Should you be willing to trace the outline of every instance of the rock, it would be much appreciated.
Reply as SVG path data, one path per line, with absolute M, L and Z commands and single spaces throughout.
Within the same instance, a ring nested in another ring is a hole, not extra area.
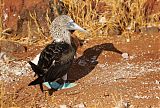
M 123 53 L 122 56 L 124 59 L 128 59 L 129 57 L 128 53 Z
M 135 27 L 134 32 L 139 33 L 141 32 L 140 28 L 138 23 L 135 23 Z
M 2 10 L 3 14 L 2 15 L 3 25 L 5 25 L 3 29 L 11 28 L 13 30 L 9 30 L 9 33 L 4 32 L 6 36 L 7 35 L 11 33 L 13 33 L 13 31 L 15 31 L 14 34 L 19 35 L 27 36 L 28 34 L 26 31 L 28 27 L 28 22 L 32 23 L 30 25 L 30 27 L 31 31 L 36 30 L 37 32 L 37 26 L 34 22 L 33 19 L 36 18 L 37 24 L 38 22 L 40 32 L 42 32 L 44 36 L 45 35 L 49 35 L 49 29 L 48 25 L 49 21 L 50 18 L 52 20 L 51 21 L 59 14 L 67 14 L 68 12 L 67 8 L 64 6 L 62 0 L 26 0 L 28 1 L 22 0 L 13 0 L 15 1 L 4 0 L 3 2 L 3 6 Z M 36 31 L 32 32 L 33 36 L 38 36 L 40 35 L 34 32 Z M 50 17 L 47 19 L 46 20 L 46 16 L 47 18 Z M 53 8 L 55 7 L 56 9 Z M 32 15 L 33 17 L 30 16 Z M 57 8 L 57 12 L 56 10 Z
M 0 52 L 0 60 L 5 61 L 3 62 L 9 63 L 9 59 L 5 52 Z
M 106 97 L 110 96 L 108 92 L 105 92 L 104 95 Z
M 63 108 L 67 108 L 67 105 L 61 105 L 58 107 Z
M 145 34 L 149 34 L 158 33 L 160 31 L 158 27 L 152 26 L 150 27 L 145 27 L 141 28 L 141 32 Z
M 26 52 L 26 47 L 18 43 L 9 41 L 0 41 L 0 43 L 1 47 L 0 45 L 1 51 L 8 53 L 13 53 L 11 52 L 20 53 Z
M 87 107 L 83 104 L 85 103 L 82 103 L 78 104 L 72 107 L 75 108 L 85 108 Z
M 103 24 L 107 22 L 105 17 L 101 17 L 99 20 L 100 23 Z
M 4 59 L 5 55 L 6 57 L 5 52 L 0 52 L 0 60 L 3 59 Z
M 130 104 L 129 106 L 129 103 L 122 100 L 121 100 L 117 102 L 116 103 L 116 104 L 114 108 L 129 108 Z
M 130 41 L 129 37 L 127 40 L 126 38 L 126 42 L 130 42 Z
M 122 29 L 119 27 L 114 27 L 116 28 L 110 29 L 108 31 L 108 35 L 121 35 L 122 33 Z
M 20 0 L 16 0 L 12 1 L 4 0 L 2 11 L 3 11 L 2 17 L 4 28 L 4 29 L 11 28 L 13 31 L 20 32 L 22 31 L 22 27 L 21 29 L 22 26 L 26 31 L 27 25 L 26 23 L 23 23 L 29 21 L 29 13 L 30 11 L 32 15 L 35 11 L 37 16 L 37 17 L 40 22 L 40 24 L 41 24 L 45 25 L 46 23 L 45 22 L 47 21 L 44 21 L 46 16 L 45 16 L 47 12 L 48 9 L 49 11 L 49 0 L 35 0 L 33 3 L 33 0 L 26 0 L 28 1 Z M 48 14 L 50 14 L 50 17 L 51 15 L 50 11 Z M 10 34 L 11 33 L 9 29 Z M 45 28 L 47 28 L 46 26 Z M 35 29 L 35 26 L 34 27 Z M 6 32 L 5 33 L 6 35 Z M 7 33 L 8 35 L 8 32 Z

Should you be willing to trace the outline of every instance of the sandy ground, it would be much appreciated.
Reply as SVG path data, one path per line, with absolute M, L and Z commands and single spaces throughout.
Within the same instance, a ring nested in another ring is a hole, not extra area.
M 120 108 L 160 108 L 160 45 L 160 40 L 159 38 L 160 34 L 157 34 L 152 35 L 132 34 L 131 38 L 127 39 L 125 36 L 113 37 L 99 38 L 89 39 L 83 46 L 78 49 L 77 57 L 75 60 L 69 73 L 69 81 L 78 84 L 75 87 L 68 89 L 56 91 L 47 90 L 43 93 L 40 91 L 39 86 L 31 87 L 27 87 L 28 83 L 34 79 L 33 74 L 30 68 L 27 64 L 27 60 L 32 59 L 35 55 L 39 53 L 43 47 L 37 46 L 32 46 L 28 47 L 28 52 L 15 55 L 21 59 L 12 61 L 0 59 L 0 63 L 1 65 L 0 70 L 1 74 L 0 78 L 2 83 L 1 84 L 1 107 L 4 108 L 12 107 L 29 108 L 29 107 L 36 108 L 60 108 L 68 108 L 72 107 L 77 108 L 113 108 L 111 107 Z M 121 52 L 130 54 L 128 55 L 130 56 L 126 59 L 122 57 Z

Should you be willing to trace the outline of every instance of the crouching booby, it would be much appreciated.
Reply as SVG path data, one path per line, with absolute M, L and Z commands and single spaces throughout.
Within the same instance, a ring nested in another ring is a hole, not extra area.
M 60 79 L 62 78 L 64 81 L 64 85 L 67 78 L 67 73 L 73 61 L 74 57 L 76 53 L 76 46 L 74 42 L 72 42 L 71 35 L 75 30 L 80 30 L 78 31 L 86 32 L 86 31 L 75 23 L 69 16 L 65 15 L 58 16 L 60 17 L 55 18 L 51 25 L 50 31 L 51 35 L 54 39 L 54 40 L 51 44 L 47 45 L 44 49 L 37 57 L 39 59 L 37 64 L 33 63 L 34 62 L 29 61 L 29 65 L 30 64 L 32 69 L 38 77 L 38 78 L 31 82 L 29 85 L 35 85 L 39 84 L 40 86 L 41 91 L 43 92 L 43 88 L 42 84 L 46 82 L 50 83 L 49 84 L 49 86 L 51 82 L 55 82 Z

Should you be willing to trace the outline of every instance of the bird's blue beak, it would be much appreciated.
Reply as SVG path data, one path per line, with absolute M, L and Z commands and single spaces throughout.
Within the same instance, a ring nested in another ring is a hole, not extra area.
M 70 30 L 77 30 L 83 32 L 87 32 L 87 31 L 74 22 L 72 21 L 67 24 L 67 29 Z

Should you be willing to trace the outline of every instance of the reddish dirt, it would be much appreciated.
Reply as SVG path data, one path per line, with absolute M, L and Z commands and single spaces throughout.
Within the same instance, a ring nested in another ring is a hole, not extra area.
M 131 38 L 128 41 L 125 36 L 110 37 L 89 39 L 83 46 L 78 49 L 77 57 L 74 62 L 70 71 L 69 76 L 69 81 L 78 84 L 75 87 L 68 89 L 56 91 L 55 92 L 46 90 L 43 94 L 40 90 L 39 86 L 31 87 L 26 86 L 34 79 L 32 71 L 27 71 L 27 75 L 21 75 L 17 76 L 13 74 L 9 75 L 12 79 L 8 82 L 2 82 L 0 85 L 1 89 L 0 104 L 2 108 L 14 107 L 25 108 L 58 108 L 62 105 L 67 105 L 67 107 L 74 107 L 74 106 L 82 103 L 85 107 L 90 108 L 123 108 L 118 104 L 128 104 L 130 108 L 160 108 L 160 54 L 160 33 L 151 35 L 135 34 L 131 34 Z M 16 22 L 20 13 L 24 0 L 18 0 L 9 2 L 6 0 L 6 8 L 11 7 L 6 12 L 9 16 L 4 22 L 4 28 L 13 27 L 16 31 Z M 27 52 L 19 53 L 13 53 L 11 54 L 17 58 L 16 60 L 20 62 L 28 60 L 32 58 L 41 51 L 44 46 L 28 46 L 24 45 L 27 47 Z M 157 1 L 152 8 L 153 13 L 159 12 L 160 1 Z M 44 1 L 45 0 L 39 0 L 39 2 L 35 2 L 31 1 L 26 2 L 27 8 Z M 119 51 L 126 52 L 130 55 L 128 60 L 123 58 Z M 13 62 L 9 62 L 14 67 L 18 67 L 18 64 L 14 64 Z M 145 4 L 150 7 L 150 1 L 152 2 L 156 0 L 148 0 L 148 4 Z M 51 96 L 48 94 L 52 94 Z
M 110 108 L 115 106 L 121 103 L 129 104 L 131 106 L 129 108 L 160 108 L 160 67 L 159 69 L 160 62 L 160 40 L 159 38 L 160 34 L 148 35 L 141 35 L 133 34 L 131 37 L 130 42 L 126 42 L 126 38 L 122 36 L 120 37 L 115 37 L 97 38 L 88 40 L 83 46 L 78 49 L 77 57 L 70 71 L 69 76 L 69 82 L 75 81 L 78 85 L 70 89 L 60 90 L 52 93 L 51 97 L 49 94 L 53 91 L 47 91 L 44 93 L 40 92 L 39 86 L 33 87 L 27 87 L 28 83 L 34 79 L 32 72 L 28 72 L 27 76 L 20 77 L 14 76 L 16 80 L 9 83 L 4 84 L 5 91 L 3 98 L 3 106 L 8 107 L 31 107 L 44 107 L 48 108 L 59 107 L 59 105 L 67 105 L 67 107 L 72 107 L 78 104 L 82 103 L 88 108 Z M 121 54 L 115 52 L 115 48 L 123 52 L 126 52 L 130 55 L 128 60 L 122 58 Z M 27 55 L 31 56 L 36 55 L 38 51 L 35 51 L 36 45 L 32 48 L 31 46 Z M 20 55 L 26 57 L 25 53 Z M 40 48 L 38 46 L 39 51 L 40 52 Z

